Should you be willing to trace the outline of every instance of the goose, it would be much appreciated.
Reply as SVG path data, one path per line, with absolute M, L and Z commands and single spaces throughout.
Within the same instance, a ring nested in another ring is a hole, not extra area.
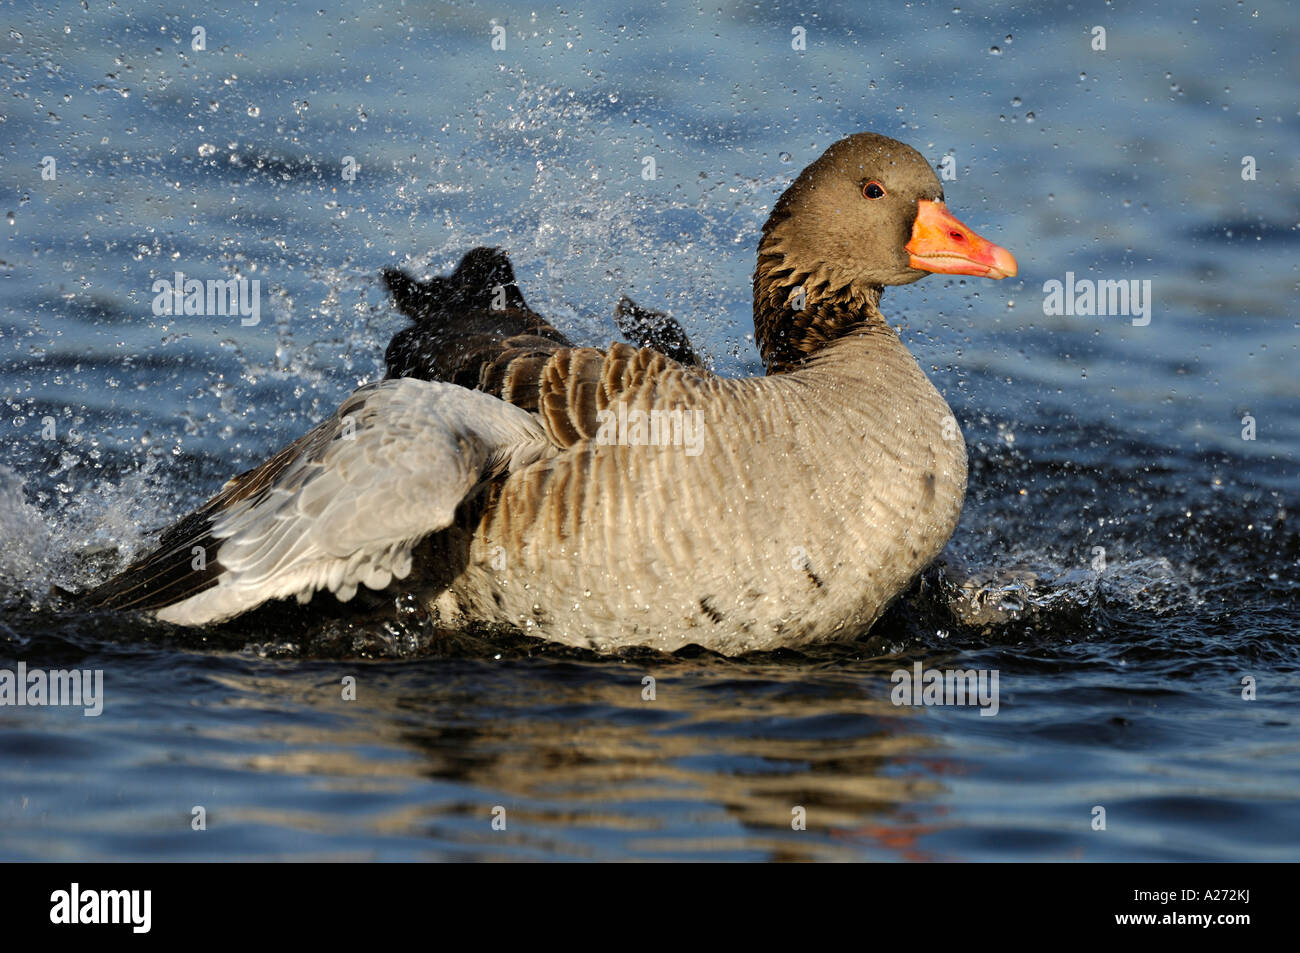
M 388 346 L 386 379 L 361 386 L 326 420 L 264 463 L 228 481 L 216 496 L 162 533 L 157 547 L 87 594 L 90 605 L 143 612 L 185 627 L 217 623 L 289 596 L 305 604 L 322 589 L 347 602 L 362 588 L 419 601 L 444 628 L 499 624 L 545 639 L 607 653 L 638 645 L 670 652 L 692 643 L 729 655 L 860 637 L 946 545 L 961 513 L 967 478 L 966 446 L 951 410 L 879 310 L 882 290 L 936 273 L 1001 279 L 1018 273 L 1013 255 L 980 236 L 947 211 L 943 186 L 920 152 L 891 138 L 863 131 L 833 144 L 781 194 L 761 231 L 753 282 L 755 337 L 766 375 L 727 379 L 708 370 L 675 320 L 622 300 L 616 320 L 630 340 L 599 349 L 574 345 L 526 304 L 504 251 L 473 249 L 453 274 L 420 282 L 393 268 L 382 275 L 399 309 L 413 320 Z

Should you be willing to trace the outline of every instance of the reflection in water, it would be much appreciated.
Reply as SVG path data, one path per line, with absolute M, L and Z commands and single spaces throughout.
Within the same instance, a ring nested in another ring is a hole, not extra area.
M 231 769 L 317 778 L 325 791 L 361 795 L 378 791 L 408 794 L 400 809 L 368 818 L 365 825 L 376 834 L 413 834 L 443 840 L 450 826 L 461 848 L 489 855 L 535 850 L 573 857 L 742 855 L 786 859 L 845 859 L 914 853 L 903 816 L 939 789 L 932 742 L 919 732 L 923 720 L 888 702 L 888 668 L 851 674 L 820 671 L 812 681 L 780 667 L 722 665 L 664 658 L 659 664 L 444 660 L 338 667 L 358 679 L 357 701 L 343 702 L 339 681 L 330 675 L 308 681 L 296 675 L 224 674 L 218 681 L 232 693 L 224 704 L 256 714 L 298 709 L 311 715 L 278 724 L 276 751 L 252 756 L 234 752 L 222 759 Z M 234 809 L 241 819 L 318 829 L 309 812 Z M 237 741 L 243 730 L 235 725 L 203 729 L 212 738 Z M 492 830 L 492 808 L 506 808 L 506 831 Z M 645 674 L 656 677 L 654 701 L 643 700 Z M 792 830 L 795 808 L 803 808 L 806 830 Z M 928 754 L 933 762 L 921 772 L 913 762 Z M 408 803 L 423 788 L 428 803 Z

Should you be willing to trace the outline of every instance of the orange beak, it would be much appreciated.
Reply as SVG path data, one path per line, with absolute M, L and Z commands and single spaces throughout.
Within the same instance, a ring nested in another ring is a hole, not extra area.
M 905 248 L 909 255 L 909 264 L 912 268 L 934 273 L 970 275 L 998 279 L 1016 275 L 1018 270 L 1015 258 L 1005 249 L 984 239 L 948 212 L 943 202 L 920 200 L 911 238 Z

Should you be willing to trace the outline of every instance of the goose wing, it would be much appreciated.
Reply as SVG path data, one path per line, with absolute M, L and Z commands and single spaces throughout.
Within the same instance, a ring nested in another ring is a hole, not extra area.
M 162 534 L 160 546 L 87 595 L 92 606 L 154 610 L 163 620 L 192 625 L 225 620 L 273 599 L 295 596 L 304 603 L 318 590 L 327 589 L 346 602 L 361 585 L 377 589 L 410 573 L 412 547 L 422 538 L 452 524 L 458 506 L 492 479 L 557 452 L 535 416 L 487 394 L 446 383 L 399 378 L 366 385 L 354 392 L 333 416 L 259 466 L 229 481 L 219 494 Z

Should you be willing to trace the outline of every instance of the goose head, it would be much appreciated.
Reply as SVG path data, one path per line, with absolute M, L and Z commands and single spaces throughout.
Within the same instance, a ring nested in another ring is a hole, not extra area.
M 1017 264 L 1010 252 L 978 235 L 947 210 L 942 184 L 923 156 L 910 146 L 879 134 L 862 133 L 840 140 L 804 170 L 778 200 L 763 229 L 754 281 L 754 312 L 758 344 L 769 373 L 785 371 L 863 321 L 880 320 L 877 307 L 883 286 L 909 284 L 931 273 L 967 275 L 999 279 L 1017 274 Z

